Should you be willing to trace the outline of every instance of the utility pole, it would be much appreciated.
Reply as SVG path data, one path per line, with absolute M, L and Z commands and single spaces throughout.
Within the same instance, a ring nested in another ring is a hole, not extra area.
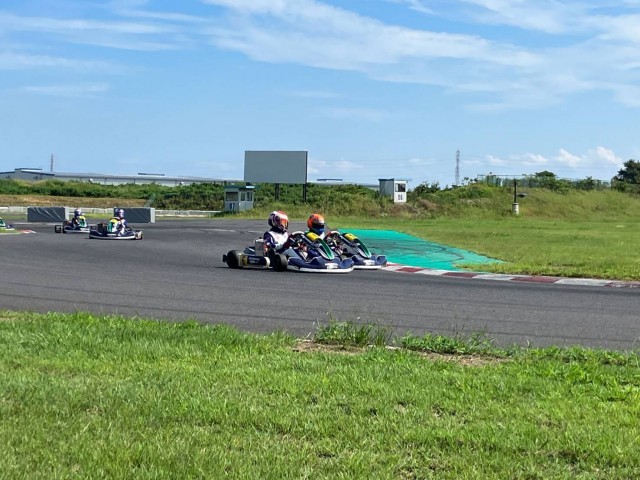
M 53 173 L 54 169 L 54 158 L 53 154 L 51 154 L 50 161 L 50 172 Z
M 458 186 L 460 185 L 459 177 L 460 175 L 459 167 L 460 159 L 460 152 L 459 148 L 456 152 L 456 159 L 455 178 L 455 185 Z

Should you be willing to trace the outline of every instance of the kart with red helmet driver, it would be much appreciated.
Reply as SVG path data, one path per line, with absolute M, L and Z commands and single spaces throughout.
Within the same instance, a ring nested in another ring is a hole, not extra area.
M 289 234 L 287 230 L 288 226 L 288 218 L 285 212 L 275 211 L 270 214 L 268 221 L 271 228 L 262 237 L 255 240 L 254 245 L 247 247 L 242 251 L 232 250 L 223 256 L 222 260 L 231 268 L 271 268 L 277 271 L 291 270 L 308 273 L 347 273 L 353 270 L 354 261 L 337 257 L 321 237 L 310 232 L 297 231 Z

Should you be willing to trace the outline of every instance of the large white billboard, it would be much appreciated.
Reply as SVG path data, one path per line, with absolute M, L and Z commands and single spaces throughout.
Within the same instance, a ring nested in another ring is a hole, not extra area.
M 245 151 L 244 174 L 244 181 L 250 183 L 293 184 L 307 184 L 307 169 L 308 151 Z

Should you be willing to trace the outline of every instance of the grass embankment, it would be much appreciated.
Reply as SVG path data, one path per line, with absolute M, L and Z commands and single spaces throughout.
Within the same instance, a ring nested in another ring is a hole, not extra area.
M 526 350 L 490 353 L 467 364 L 460 357 L 429 356 L 406 349 L 366 348 L 362 350 L 314 348 L 283 335 L 253 336 L 226 327 L 160 323 L 90 315 L 20 314 L 5 312 L 0 323 L 0 477 L 13 479 L 86 478 L 428 478 L 450 479 L 557 478 L 622 479 L 640 478 L 640 425 L 640 369 L 637 355 L 577 350 Z M 421 351 L 452 343 L 406 338 L 403 343 Z M 323 331 L 320 337 L 341 338 Z

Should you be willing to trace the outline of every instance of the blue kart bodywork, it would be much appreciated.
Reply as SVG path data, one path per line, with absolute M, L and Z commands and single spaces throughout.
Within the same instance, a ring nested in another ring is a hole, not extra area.
M 222 260 L 231 268 L 271 268 L 277 271 L 291 270 L 308 273 L 350 273 L 354 267 L 354 262 L 350 259 L 343 259 L 337 256 L 321 238 L 310 232 L 299 232 L 291 233 L 288 247 L 283 252 L 265 251 L 263 239 L 257 239 L 253 246 L 247 247 L 242 251 L 232 250 L 223 256 Z
M 84 216 L 80 216 L 77 222 L 74 222 L 70 220 L 65 220 L 62 225 L 56 225 L 54 229 L 55 233 L 86 234 L 90 232 L 90 228 L 85 219 Z
M 94 227 L 90 227 L 89 238 L 95 239 L 112 240 L 139 240 L 143 238 L 143 232 L 140 230 L 135 230 L 130 227 L 126 227 L 122 232 L 115 231 L 113 227 L 114 221 L 112 220 L 108 223 L 101 222 Z
M 353 260 L 355 269 L 380 269 L 388 264 L 386 255 L 379 255 L 371 252 L 365 244 L 358 237 L 353 234 L 339 231 L 331 231 L 326 238 L 326 242 L 336 255 Z

